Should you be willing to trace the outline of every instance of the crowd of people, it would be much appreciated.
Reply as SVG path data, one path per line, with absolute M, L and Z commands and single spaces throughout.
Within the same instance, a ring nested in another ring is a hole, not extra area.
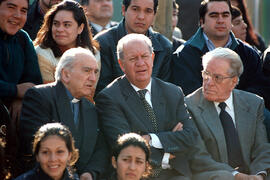
M 31 180 L 70 180 L 141 180 L 145 179 L 154 180 L 265 180 L 270 178 L 270 52 L 259 34 L 255 32 L 249 17 L 245 0 L 202 0 L 198 9 L 199 25 L 196 33 L 189 39 L 182 39 L 181 27 L 177 27 L 178 14 L 182 7 L 173 0 L 172 22 L 173 34 L 172 41 L 152 28 L 158 9 L 158 0 L 122 0 L 122 21 L 118 23 L 111 20 L 113 12 L 113 0 L 36 0 L 29 6 L 29 0 L 0 0 L 0 179 Z

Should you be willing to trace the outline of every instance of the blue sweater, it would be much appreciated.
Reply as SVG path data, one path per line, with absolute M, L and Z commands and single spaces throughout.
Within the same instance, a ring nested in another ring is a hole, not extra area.
M 17 96 L 17 90 L 16 85 L 21 83 L 30 82 L 37 84 L 41 84 L 42 80 L 37 59 L 37 56 L 33 45 L 31 40 L 25 31 L 20 30 L 14 35 L 9 35 L 0 30 L 0 99 L 5 98 L 12 98 Z

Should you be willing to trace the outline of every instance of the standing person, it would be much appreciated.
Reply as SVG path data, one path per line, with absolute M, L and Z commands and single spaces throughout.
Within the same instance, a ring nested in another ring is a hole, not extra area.
M 218 48 L 205 54 L 202 61 L 203 67 L 202 75 L 203 79 L 203 83 L 202 87 L 186 97 L 187 106 L 193 117 L 193 119 L 198 129 L 206 147 L 212 158 L 216 161 L 226 163 L 235 169 L 233 173 L 236 180 L 240 179 L 261 180 L 270 178 L 268 174 L 270 167 L 270 145 L 268 142 L 265 127 L 263 123 L 264 119 L 264 102 L 262 98 L 254 94 L 234 89 L 243 71 L 243 64 L 238 54 L 227 48 Z
M 55 76 L 55 82 L 48 84 L 36 86 L 28 90 L 24 98 L 21 116 L 20 131 L 22 132 L 20 142 L 21 142 L 20 155 L 27 159 L 31 153 L 31 146 L 32 138 L 36 130 L 42 125 L 53 122 L 60 122 L 68 127 L 72 133 L 75 140 L 75 147 L 79 149 L 79 159 L 75 166 L 80 177 L 80 180 L 94 180 L 99 178 L 99 176 L 103 171 L 107 162 L 107 148 L 106 146 L 99 128 L 96 110 L 93 104 L 84 98 L 87 95 L 91 93 L 92 87 L 96 84 L 98 69 L 98 65 L 92 52 L 86 49 L 80 47 L 78 48 L 71 48 L 64 53 L 57 65 Z
M 152 31 L 150 27 L 153 23 L 156 13 L 158 5 L 158 0 L 123 0 L 122 13 L 124 17 L 120 24 L 103 33 L 101 33 L 94 38 L 100 43 L 101 59 L 101 72 L 100 79 L 97 86 L 97 93 L 104 88 L 116 78 L 124 74 L 120 67 L 118 63 L 116 52 L 116 47 L 118 42 L 121 38 L 127 34 L 134 33 L 144 34 L 151 39 L 153 46 L 155 54 L 155 59 L 154 64 L 153 71 L 152 75 L 166 81 L 170 79 L 170 66 L 172 51 L 172 45 L 170 41 L 164 36 L 157 32 Z
M 119 63 L 125 75 L 116 79 L 107 87 L 98 94 L 96 98 L 96 103 L 103 131 L 107 140 L 112 148 L 113 148 L 119 135 L 131 132 L 141 134 L 151 146 L 151 158 L 150 162 L 153 167 L 153 172 L 150 179 L 161 180 L 167 179 L 171 180 L 176 179 L 182 180 L 190 179 L 193 174 L 195 179 L 233 179 L 232 173 L 228 172 L 222 171 L 226 165 L 217 163 L 212 160 L 200 145 L 201 142 L 197 140 L 197 133 L 184 102 L 184 96 L 180 88 L 174 85 L 151 76 L 154 58 L 153 48 L 150 39 L 144 35 L 140 34 L 128 34 L 119 41 L 117 47 L 117 52 L 119 59 Z
M 31 40 L 25 31 L 22 30 L 27 18 L 28 0 L 0 0 L 0 60 L 0 98 L 5 104 L 9 109 L 12 119 L 13 130 L 16 131 L 17 126 L 22 104 L 22 99 L 25 93 L 28 89 L 32 87 L 36 84 L 41 84 L 42 80 L 39 68 L 38 66 L 37 57 Z M 16 132 L 13 132 L 15 136 Z M 14 139 L 13 143 L 16 141 Z
M 34 41 L 41 26 L 42 26 L 44 19 L 44 17 L 48 10 L 54 5 L 62 1 L 63 0 L 34 0 L 34 1 L 29 8 L 27 15 L 27 17 L 28 17 L 24 27 L 23 28 L 29 35 L 32 40 Z
M 262 54 L 266 48 L 267 48 L 263 39 L 255 30 L 252 23 L 251 19 L 248 13 L 248 10 L 247 5 L 245 0 L 231 0 L 232 5 L 238 7 L 242 13 L 243 19 L 246 24 L 247 24 L 247 35 L 245 41 L 251 45 L 251 46 L 256 47 Z
M 89 28 L 86 16 L 82 7 L 78 2 L 72 1 L 67 0 L 60 3 L 50 9 L 45 16 L 44 23 L 41 28 L 34 43 L 36 50 L 39 64 L 44 84 L 45 83 L 55 82 L 54 76 L 55 70 L 60 58 L 65 51 L 71 48 L 79 47 L 87 48 L 94 53 L 100 69 L 100 55 L 98 49 L 98 43 L 92 39 L 92 34 Z M 95 90 L 95 87 L 93 87 L 92 94 L 88 97 L 93 103 L 93 98 Z
M 231 31 L 232 25 L 230 0 L 206 0 L 202 2 L 199 12 L 200 18 L 200 27 L 194 36 L 182 47 L 177 50 L 173 57 L 172 68 L 172 82 L 177 85 L 181 86 L 185 94 L 188 95 L 197 89 L 202 86 L 202 78 L 201 71 L 203 70 L 201 57 L 207 52 L 219 47 L 226 47 L 231 49 L 237 53 L 240 56 L 244 66 L 244 71 L 239 80 L 239 82 L 236 88 L 239 89 L 255 93 L 265 98 L 265 101 L 270 101 L 270 81 L 264 77 L 262 70 L 262 66 L 259 54 L 255 50 L 245 43 L 235 38 L 235 37 Z
M 86 10 L 86 14 L 88 18 L 89 24 L 91 27 L 93 37 L 98 33 L 102 31 L 110 28 L 117 25 L 119 23 L 112 21 L 111 20 L 111 19 L 113 15 L 113 4 L 112 0 L 82 0 L 82 2 L 81 3 Z
M 67 127 L 62 125 L 59 123 L 49 123 L 40 127 L 34 136 L 33 145 L 32 151 L 38 163 L 35 168 L 23 174 L 14 180 L 79 180 L 73 173 L 72 165 L 76 165 L 75 164 L 79 157 L 78 149 L 75 148 L 75 144 L 71 133 Z
M 139 180 L 143 178 L 147 178 L 150 174 L 151 169 L 150 162 L 150 148 L 148 143 L 140 135 L 133 133 L 128 133 L 118 137 L 116 145 L 113 150 L 112 163 L 112 164 L 115 169 L 115 171 L 113 175 L 108 179 L 113 180 L 123 180 L 128 179 Z

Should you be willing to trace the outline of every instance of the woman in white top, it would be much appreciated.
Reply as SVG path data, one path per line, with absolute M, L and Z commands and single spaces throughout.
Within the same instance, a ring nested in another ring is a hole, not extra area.
M 87 18 L 84 11 L 83 7 L 78 3 L 74 1 L 70 0 L 71 1 L 64 1 L 52 7 L 46 14 L 44 18 L 44 22 L 42 26 L 37 35 L 37 37 L 34 42 L 41 72 L 44 83 L 49 83 L 55 81 L 54 76 L 55 69 L 58 62 L 59 62 L 60 58 L 65 51 L 71 48 L 77 47 L 81 47 L 86 48 L 93 52 L 96 57 L 98 63 L 99 71 L 101 67 L 99 49 L 98 43 L 92 39 L 92 34 L 88 24 Z M 93 97 L 95 90 L 94 88 L 91 95 L 87 98 L 93 102 Z M 99 78 L 99 73 L 97 78 Z

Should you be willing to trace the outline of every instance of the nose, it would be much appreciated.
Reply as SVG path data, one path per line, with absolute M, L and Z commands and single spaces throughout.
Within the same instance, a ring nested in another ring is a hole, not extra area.
M 49 160 L 50 161 L 54 161 L 58 158 L 56 158 L 56 154 L 54 153 L 50 153 Z
M 141 66 L 144 65 L 144 61 L 142 57 L 138 57 L 138 59 L 136 63 L 137 66 Z
M 19 18 L 21 17 L 21 11 L 19 9 L 14 12 L 14 17 Z
M 242 25 L 243 29 L 246 29 L 247 28 L 247 24 L 243 21 Z
M 136 164 L 133 160 L 131 163 L 130 161 L 129 168 L 129 169 L 133 170 L 136 169 Z
M 220 23 L 224 22 L 224 17 L 223 19 L 222 15 L 219 15 L 217 19 L 217 22 Z
M 61 25 L 60 25 L 56 27 L 56 29 L 59 33 L 60 32 L 64 30 L 64 27 Z
M 96 82 L 97 76 L 98 75 L 94 72 L 91 72 L 89 75 L 88 79 L 91 81 Z
M 140 19 L 144 19 L 144 12 L 140 11 L 141 12 L 138 12 L 137 18 Z
M 204 79 L 206 80 L 204 80 L 206 85 L 208 85 L 208 86 L 213 84 L 214 83 L 214 79 L 210 76 L 206 76 L 208 77 Z

